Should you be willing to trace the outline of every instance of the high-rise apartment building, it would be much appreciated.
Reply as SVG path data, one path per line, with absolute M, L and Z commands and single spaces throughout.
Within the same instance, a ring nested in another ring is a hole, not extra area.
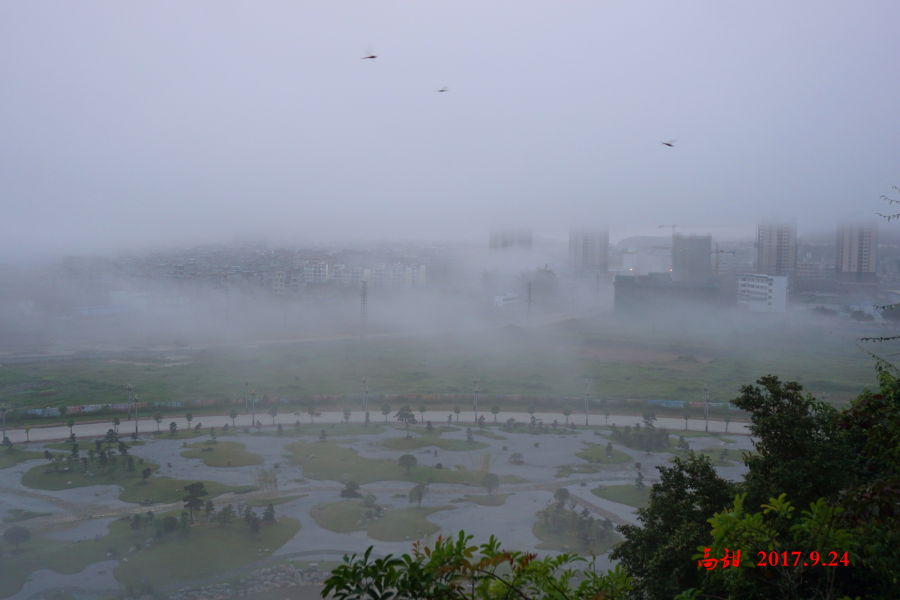
M 713 276 L 712 261 L 712 247 L 711 236 L 706 236 L 674 234 L 672 240 L 672 280 L 678 282 L 704 283 L 709 281 Z
M 757 270 L 759 274 L 774 275 L 786 275 L 792 278 L 796 275 L 797 253 L 797 245 L 796 222 L 789 222 L 781 223 L 767 222 L 759 225 L 757 235 Z
M 571 230 L 569 237 L 569 266 L 576 271 L 594 271 L 607 274 L 608 268 L 609 237 L 607 230 L 583 230 Z
M 838 227 L 836 241 L 835 277 L 841 292 L 857 295 L 874 295 L 877 291 L 877 275 L 876 271 L 878 235 L 877 224 L 848 223 Z
M 531 230 L 519 229 L 504 229 L 500 230 L 492 230 L 490 234 L 489 247 L 491 250 L 512 248 L 516 248 L 528 250 L 532 250 L 532 234 Z

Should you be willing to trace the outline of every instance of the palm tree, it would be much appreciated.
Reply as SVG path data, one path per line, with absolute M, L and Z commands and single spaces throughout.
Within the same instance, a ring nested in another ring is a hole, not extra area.
M 307 413 L 310 417 L 311 424 L 314 423 L 313 418 L 315 414 L 315 409 L 314 405 L 310 404 L 307 408 Z
M 385 421 L 387 424 L 387 418 L 390 412 L 391 412 L 391 408 L 389 404 L 386 403 L 382 405 L 381 410 L 382 413 L 385 417 Z
M 238 415 L 239 414 L 237 409 L 233 408 L 229 411 L 229 416 L 232 420 L 232 426 L 235 427 L 235 420 Z
M 460 405 L 455 405 L 453 409 L 456 416 L 457 423 L 459 423 L 459 417 L 461 410 L 461 409 Z
M 154 414 L 153 420 L 156 422 L 157 426 L 157 430 L 159 433 L 160 429 L 160 424 L 163 420 L 163 416 L 161 412 L 158 412 Z
M 568 419 L 572 412 L 571 407 L 570 409 L 567 405 L 562 411 L 566 421 L 566 425 L 568 425 Z
M 420 412 L 422 422 L 424 422 L 424 413 L 426 412 L 426 408 L 424 404 L 420 404 L 418 408 L 418 412 Z
M 611 414 L 611 412 L 608 406 L 603 408 L 603 412 L 605 419 L 605 425 L 609 426 L 608 425 L 608 419 Z
M 278 413 L 278 409 L 277 406 L 271 406 L 268 410 L 268 414 L 272 417 L 273 423 L 273 427 L 275 424 L 275 419 Z
M 73 419 L 69 419 L 66 424 L 67 426 L 70 430 L 70 437 L 73 433 L 73 429 L 75 422 Z
M 685 401 L 683 408 L 683 417 L 685 421 L 685 431 L 689 430 L 688 429 L 688 421 L 691 415 L 690 407 L 689 402 Z
M 115 426 L 115 432 L 118 433 L 118 430 L 119 426 L 121 423 L 120 419 L 117 417 L 116 416 L 113 420 L 114 428 Z
M 723 420 L 725 424 L 725 431 L 727 434 L 728 430 L 728 426 L 731 420 L 731 416 L 729 414 L 725 414 L 727 415 L 724 415 Z
M 30 433 L 31 427 L 28 425 L 27 424 L 24 428 L 24 430 L 26 434 L 26 442 L 30 442 L 29 431 Z
M 500 406 L 495 404 L 491 407 L 490 412 L 494 415 L 494 419 L 495 425 L 497 422 L 497 416 L 500 411 Z
M 189 429 L 190 428 L 192 420 L 193 420 L 193 416 L 191 412 L 187 412 L 185 415 L 186 420 L 188 424 Z

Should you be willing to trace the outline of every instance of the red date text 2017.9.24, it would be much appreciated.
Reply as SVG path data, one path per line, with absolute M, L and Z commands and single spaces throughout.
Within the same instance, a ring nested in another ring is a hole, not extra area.
M 768 552 L 761 551 L 757 553 L 758 559 L 757 565 L 762 567 L 771 566 L 793 567 L 800 566 L 849 566 L 849 560 L 848 553 L 844 552 L 842 556 L 837 552 L 831 551 L 824 553 L 828 556 L 820 556 L 820 553 L 815 551 L 810 552 L 806 555 L 799 551 L 778 553 L 774 551 Z

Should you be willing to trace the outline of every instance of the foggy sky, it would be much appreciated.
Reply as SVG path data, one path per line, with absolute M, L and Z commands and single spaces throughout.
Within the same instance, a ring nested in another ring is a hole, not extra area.
M 0 11 L 0 262 L 34 254 L 94 252 L 170 243 L 228 242 L 236 234 L 267 233 L 269 240 L 304 241 L 396 238 L 486 241 L 491 226 L 533 226 L 537 235 L 564 234 L 570 226 L 609 225 L 613 240 L 630 233 L 658 233 L 657 224 L 737 225 L 748 233 L 761 218 L 797 217 L 799 229 L 831 228 L 843 215 L 865 216 L 886 208 L 878 198 L 900 183 L 900 35 L 900 4 L 893 2 L 641 2 L 216 2 L 103 3 L 3 2 Z M 379 59 L 361 60 L 369 46 Z M 675 139 L 674 149 L 659 143 Z

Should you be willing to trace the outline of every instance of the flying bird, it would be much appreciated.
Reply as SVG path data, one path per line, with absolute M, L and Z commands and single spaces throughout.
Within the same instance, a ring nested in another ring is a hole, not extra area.
M 370 47 L 367 48 L 365 52 L 366 56 L 362 57 L 362 59 L 371 59 L 373 60 L 377 58 L 377 55 L 374 54 L 370 45 Z
M 674 142 L 675 144 L 676 140 L 672 140 L 668 142 L 661 142 L 661 144 L 670 147 L 674 147 Z
M 448 91 L 448 87 L 444 87 L 436 91 L 440 92 L 438 93 L 446 92 Z

